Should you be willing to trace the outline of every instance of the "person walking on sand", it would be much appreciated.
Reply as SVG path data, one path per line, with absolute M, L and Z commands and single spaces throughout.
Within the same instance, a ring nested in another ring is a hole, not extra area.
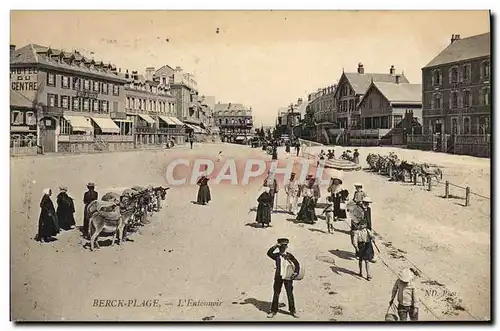
M 367 196 L 366 195 L 363 199 L 361 207 L 363 209 L 364 215 L 364 221 L 366 224 L 368 230 L 372 230 L 372 226 L 371 209 L 370 204 L 373 202 L 371 198 Z
M 284 285 L 288 299 L 288 306 L 290 314 L 295 318 L 299 317 L 296 312 L 295 302 L 293 292 L 293 280 L 299 275 L 300 269 L 300 264 L 293 254 L 287 251 L 289 239 L 285 238 L 281 238 L 277 240 L 277 244 L 271 247 L 267 252 L 267 256 L 275 261 L 275 272 L 273 288 L 273 298 L 270 311 L 267 317 L 272 318 L 277 314 L 279 305 L 279 297 L 284 283 Z M 290 263 L 293 267 L 293 272 L 291 277 L 287 277 L 287 270 Z M 275 252 L 276 248 L 280 251 Z
M 359 183 L 354 183 L 355 190 L 353 198 L 353 201 L 358 205 L 362 205 L 363 200 L 367 195 L 363 190 L 363 184 Z
M 274 206 L 276 195 L 279 190 L 278 184 L 274 174 L 270 171 L 269 170 L 268 175 L 264 181 L 263 186 L 268 187 L 270 188 L 269 195 L 270 193 L 273 203 L 271 206 L 271 212 L 274 208 Z
M 349 192 L 342 187 L 343 181 L 337 176 L 331 177 L 330 185 L 328 191 L 331 195 L 334 207 L 334 216 L 336 220 L 343 219 L 347 219 L 346 207 L 346 203 L 348 199 Z
M 285 187 L 285 191 L 287 196 L 286 201 L 286 210 L 293 215 L 296 215 L 298 207 L 299 187 L 298 181 L 295 179 L 296 174 L 292 172 L 291 175 L 289 182 Z
M 285 151 L 288 155 L 290 152 L 290 144 L 291 144 L 289 140 L 288 139 L 285 143 Z
M 43 190 L 43 195 L 40 204 L 40 213 L 38 227 L 38 231 L 35 240 L 42 242 L 50 242 L 54 236 L 55 236 L 59 233 L 59 229 L 56 212 L 52 201 L 50 197 L 52 193 L 51 188 L 47 188 Z
M 326 198 L 327 204 L 322 213 L 326 216 L 326 220 L 328 233 L 333 234 L 335 231 L 333 225 L 334 218 L 333 213 L 334 208 L 332 196 L 327 196 Z
M 208 166 L 206 164 L 203 169 L 203 173 L 199 179 L 197 180 L 197 184 L 199 187 L 197 197 L 197 204 L 201 205 L 205 205 L 209 203 L 211 200 L 211 194 L 210 189 L 208 185 L 209 179 L 207 171 Z
M 311 175 L 306 183 L 306 184 L 302 186 L 300 190 L 300 194 L 303 198 L 300 210 L 296 218 L 297 220 L 302 221 L 309 224 L 313 224 L 316 222 L 317 218 L 315 211 L 316 204 L 316 200 L 314 191 L 314 187 L 315 181 Z
M 190 149 L 193 149 L 194 135 L 194 133 L 192 132 L 190 132 L 188 138 L 189 143 L 190 145 Z
M 366 228 L 366 223 L 361 223 L 357 230 L 354 231 L 354 240 L 356 255 L 358 257 L 359 269 L 359 276 L 363 278 L 362 267 L 364 261 L 364 265 L 365 264 L 367 280 L 369 281 L 373 278 L 370 274 L 369 264 L 374 258 L 373 242 L 375 237 L 371 231 Z
M 84 237 L 88 239 L 88 235 L 89 225 L 89 217 L 87 208 L 89 204 L 93 201 L 98 200 L 98 192 L 95 191 L 95 184 L 91 182 L 90 181 L 87 185 L 88 190 L 84 195 L 83 201 L 84 205 L 84 219 L 82 231 Z
M 354 163 L 359 164 L 359 154 L 358 149 L 354 149 L 353 157 L 353 161 Z
M 409 268 L 405 268 L 400 271 L 397 279 L 393 287 L 390 301 L 388 306 L 392 306 L 397 293 L 398 304 L 397 308 L 400 321 L 407 321 L 409 316 L 411 321 L 418 321 L 418 303 L 417 290 L 415 285 L 413 281 L 414 275 L 413 271 Z
M 68 230 L 72 229 L 75 225 L 74 213 L 75 211 L 73 199 L 67 194 L 67 187 L 61 185 L 60 192 L 57 197 L 57 212 L 56 212 L 59 225 L 60 228 L 64 230 Z
M 264 186 L 260 195 L 257 200 L 258 203 L 256 217 L 256 223 L 261 224 L 263 228 L 268 227 L 271 222 L 271 217 L 274 200 L 270 193 L 271 188 Z
M 297 138 L 297 141 L 295 143 L 296 156 L 299 157 L 301 145 L 300 147 L 300 142 Z

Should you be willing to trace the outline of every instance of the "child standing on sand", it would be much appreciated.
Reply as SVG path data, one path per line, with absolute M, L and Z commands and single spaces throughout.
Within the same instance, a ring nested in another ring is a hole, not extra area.
M 328 232 L 331 234 L 335 233 L 334 232 L 333 222 L 334 218 L 333 211 L 334 211 L 333 200 L 330 195 L 326 198 L 327 202 L 327 206 L 324 209 L 322 213 L 326 215 L 326 220 Z

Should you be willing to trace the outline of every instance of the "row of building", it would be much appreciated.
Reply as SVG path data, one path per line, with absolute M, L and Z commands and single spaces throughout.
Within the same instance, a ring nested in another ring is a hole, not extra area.
M 356 72 L 343 72 L 337 83 L 320 89 L 308 95 L 306 111 L 300 124 L 296 125 L 290 132 L 300 136 L 306 136 L 323 143 L 354 145 L 407 145 L 408 147 L 446 152 L 484 156 L 490 156 L 491 111 L 490 72 L 491 63 L 490 52 L 491 37 L 488 33 L 461 39 L 459 35 L 453 35 L 448 46 L 422 69 L 422 84 L 410 83 L 403 72 L 398 73 L 392 64 L 386 73 L 376 73 L 366 72 L 363 64 L 359 63 Z M 313 119 L 315 132 L 304 132 L 307 113 Z M 280 111 L 280 126 L 283 118 L 293 111 L 289 110 L 285 112 Z
M 146 68 L 144 74 L 137 71 L 122 70 L 114 65 L 95 60 L 93 56 L 86 56 L 77 51 L 68 52 L 34 44 L 17 49 L 14 45 L 10 45 L 10 98 L 11 120 L 11 146 L 21 153 L 38 152 L 43 147 L 44 152 L 85 152 L 97 150 L 123 150 L 146 146 L 165 144 L 169 141 L 179 144 L 184 142 L 187 135 L 192 133 L 199 141 L 221 139 L 228 141 L 243 141 L 249 139 L 253 133 L 253 121 L 252 110 L 240 104 L 215 102 L 215 97 L 200 95 L 194 76 L 178 67 L 164 66 L 158 69 L 151 67 Z

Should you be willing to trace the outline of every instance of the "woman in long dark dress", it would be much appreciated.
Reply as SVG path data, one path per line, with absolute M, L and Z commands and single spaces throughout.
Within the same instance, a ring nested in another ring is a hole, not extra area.
M 256 218 L 256 223 L 262 224 L 262 227 L 268 227 L 271 221 L 271 213 L 273 205 L 273 199 L 270 193 L 271 188 L 267 187 L 263 187 L 263 191 L 257 200 L 258 204 Z
M 40 205 L 41 210 L 39 218 L 38 231 L 37 235 L 35 239 L 41 242 L 47 242 L 51 241 L 51 237 L 56 236 L 59 232 L 59 228 L 57 220 L 57 217 L 53 203 L 50 197 L 52 192 L 51 193 L 51 189 L 45 189 L 43 192 L 43 196 L 41 200 Z
M 315 212 L 316 202 L 314 190 L 314 186 L 315 180 L 311 179 L 300 189 L 300 194 L 303 198 L 300 210 L 298 214 L 296 219 L 304 222 L 310 224 L 315 224 L 313 223 L 318 220 Z
M 334 208 L 333 215 L 336 220 L 341 219 L 347 219 L 346 207 L 346 203 L 348 199 L 349 192 L 342 187 L 342 180 L 334 177 L 331 181 L 328 191 L 332 198 Z
M 206 174 L 207 166 L 205 166 L 203 175 L 198 179 L 197 184 L 199 187 L 197 198 L 197 203 L 201 205 L 205 205 L 211 201 L 211 196 L 210 189 L 208 185 L 209 178 L 207 172 Z
M 285 146 L 285 151 L 286 153 L 290 153 L 290 141 L 286 141 Z
M 60 228 L 64 230 L 69 230 L 73 228 L 76 223 L 74 217 L 74 213 L 75 211 L 73 199 L 67 194 L 67 187 L 60 187 L 61 191 L 57 197 L 57 217 Z

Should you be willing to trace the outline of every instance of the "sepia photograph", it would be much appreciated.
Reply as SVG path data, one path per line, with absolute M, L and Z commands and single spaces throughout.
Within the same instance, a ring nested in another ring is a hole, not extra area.
M 486 10 L 10 10 L 10 142 L 9 225 L 10 321 L 15 322 L 312 322 L 349 323 L 492 322 L 492 130 L 492 11 Z

